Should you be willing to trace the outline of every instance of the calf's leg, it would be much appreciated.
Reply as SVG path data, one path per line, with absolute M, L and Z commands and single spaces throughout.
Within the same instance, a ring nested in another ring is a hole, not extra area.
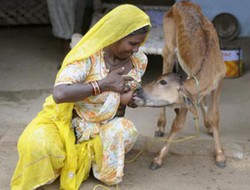
M 209 106 L 207 112 L 204 111 L 203 115 L 206 127 L 208 128 L 209 132 L 211 132 L 213 136 L 215 144 L 215 162 L 218 167 L 223 168 L 226 166 L 226 160 L 223 149 L 221 143 L 220 139 L 219 126 L 220 115 L 219 114 L 219 100 L 221 89 L 222 84 L 222 80 L 221 80 L 218 86 L 218 88 L 211 92 L 211 103 L 209 103 Z
M 163 67 L 162 72 L 163 74 L 168 73 L 173 71 L 173 69 L 175 62 L 175 54 L 176 42 L 175 23 L 171 15 L 165 15 L 163 19 L 164 39 L 165 43 L 163 49 L 162 55 L 163 59 Z M 155 132 L 155 137 L 163 137 L 164 135 L 165 129 L 166 123 L 167 125 L 167 120 L 165 112 L 166 108 L 159 108 L 161 109 L 160 114 L 158 118 L 157 124 L 157 128 Z
M 174 141 L 174 139 L 178 133 L 180 131 L 185 127 L 186 119 L 188 110 L 185 108 L 180 108 L 179 111 L 176 111 L 176 115 L 177 114 L 172 124 L 170 132 L 167 137 L 166 139 L 166 143 L 163 146 L 159 152 L 155 157 L 152 162 L 150 166 L 150 169 L 154 170 L 160 168 L 162 165 L 165 158 L 169 152 L 170 144 L 171 146 L 171 141 Z

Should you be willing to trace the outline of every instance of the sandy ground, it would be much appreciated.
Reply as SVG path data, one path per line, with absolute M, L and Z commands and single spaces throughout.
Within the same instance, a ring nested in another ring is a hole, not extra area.
M 224 169 L 217 168 L 214 163 L 213 154 L 214 143 L 212 137 L 207 135 L 206 131 L 202 124 L 202 121 L 199 122 L 200 130 L 200 134 L 198 138 L 172 145 L 170 154 L 160 170 L 152 171 L 148 169 L 153 156 L 162 145 L 160 141 L 155 142 L 153 137 L 159 110 L 155 108 L 139 108 L 127 110 L 126 117 L 133 121 L 136 125 L 140 134 L 137 142 L 134 148 L 127 156 L 127 160 L 133 159 L 138 151 L 148 147 L 137 160 L 126 164 L 123 181 L 119 186 L 119 189 L 126 190 L 192 190 L 246 190 L 250 188 L 250 100 L 250 77 L 248 57 L 246 55 L 244 76 L 236 79 L 225 79 L 220 103 L 221 119 L 221 138 L 227 158 L 227 167 Z M 50 94 L 58 65 L 61 61 L 64 55 L 59 39 L 54 39 L 49 26 L 38 27 L 23 27 L 3 28 L 0 32 L 0 141 L 0 169 L 1 173 L 0 182 L 0 190 L 10 190 L 10 180 L 15 168 L 18 157 L 16 146 L 18 138 L 25 127 L 36 114 L 41 110 L 43 102 L 46 96 Z M 159 59 L 151 58 L 149 67 L 144 77 L 145 84 L 161 72 L 161 64 Z M 191 115 L 188 119 L 187 126 L 181 134 L 181 136 L 189 136 L 196 133 L 193 121 Z M 101 184 L 90 175 L 90 178 L 82 184 L 81 189 L 90 190 L 96 185 Z M 235 41 L 233 45 L 243 47 L 244 52 L 247 52 L 250 46 L 249 39 Z M 59 189 L 59 179 L 52 184 L 44 187 L 45 190 L 50 190 Z M 168 109 L 167 114 L 170 121 L 173 119 L 173 111 Z M 116 187 L 110 187 L 110 189 L 116 189 Z M 170 122 L 166 128 L 169 129 Z

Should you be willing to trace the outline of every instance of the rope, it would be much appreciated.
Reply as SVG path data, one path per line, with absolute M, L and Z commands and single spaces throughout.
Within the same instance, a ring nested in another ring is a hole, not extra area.
M 198 79 L 194 76 L 191 77 L 195 80 L 196 84 L 197 92 L 197 101 L 196 106 L 199 107 L 200 91 L 200 87 Z
M 96 185 L 95 185 L 93 189 L 94 190 L 95 190 L 99 187 L 101 187 L 101 188 L 106 190 L 110 190 L 112 189 L 108 187 L 100 184 Z M 116 186 L 116 190 L 119 190 L 119 186 L 117 184 Z
M 181 142 L 195 138 L 198 138 L 200 134 L 199 124 L 198 121 L 199 119 L 196 115 L 194 118 L 195 122 L 196 132 L 196 134 L 184 137 L 180 139 L 174 140 L 169 140 L 164 138 L 151 140 L 149 144 L 150 145 L 152 145 L 153 142 L 164 142 L 177 143 Z M 127 161 L 124 163 L 131 163 L 137 159 L 145 150 L 149 148 L 147 143 L 146 146 L 138 153 L 136 155 L 133 159 Z

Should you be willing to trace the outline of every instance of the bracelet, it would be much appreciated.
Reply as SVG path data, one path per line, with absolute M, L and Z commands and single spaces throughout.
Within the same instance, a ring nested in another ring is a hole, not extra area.
M 93 95 L 95 96 L 101 94 L 101 90 L 97 81 L 90 81 L 92 82 L 88 82 L 92 85 L 93 91 Z

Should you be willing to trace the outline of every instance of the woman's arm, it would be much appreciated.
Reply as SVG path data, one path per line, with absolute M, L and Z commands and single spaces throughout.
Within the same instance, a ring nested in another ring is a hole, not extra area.
M 54 87 L 53 92 L 53 96 L 55 103 L 74 102 L 79 101 L 84 99 L 89 96 L 93 95 L 93 89 L 91 84 L 87 83 L 77 83 L 73 84 L 61 84 Z M 98 84 L 100 88 L 101 92 L 110 91 L 119 92 L 117 93 L 122 93 L 124 88 L 125 83 L 133 79 L 131 76 L 131 78 L 127 76 L 122 76 L 121 73 L 123 72 L 124 68 L 122 67 L 111 72 L 103 79 L 97 81 Z
M 92 85 L 87 83 L 86 84 L 82 83 L 78 83 L 74 84 L 61 84 L 54 87 L 53 92 L 53 97 L 55 102 L 58 103 L 71 102 L 75 102 L 83 99 L 87 97 L 92 95 L 93 89 L 92 90 Z

